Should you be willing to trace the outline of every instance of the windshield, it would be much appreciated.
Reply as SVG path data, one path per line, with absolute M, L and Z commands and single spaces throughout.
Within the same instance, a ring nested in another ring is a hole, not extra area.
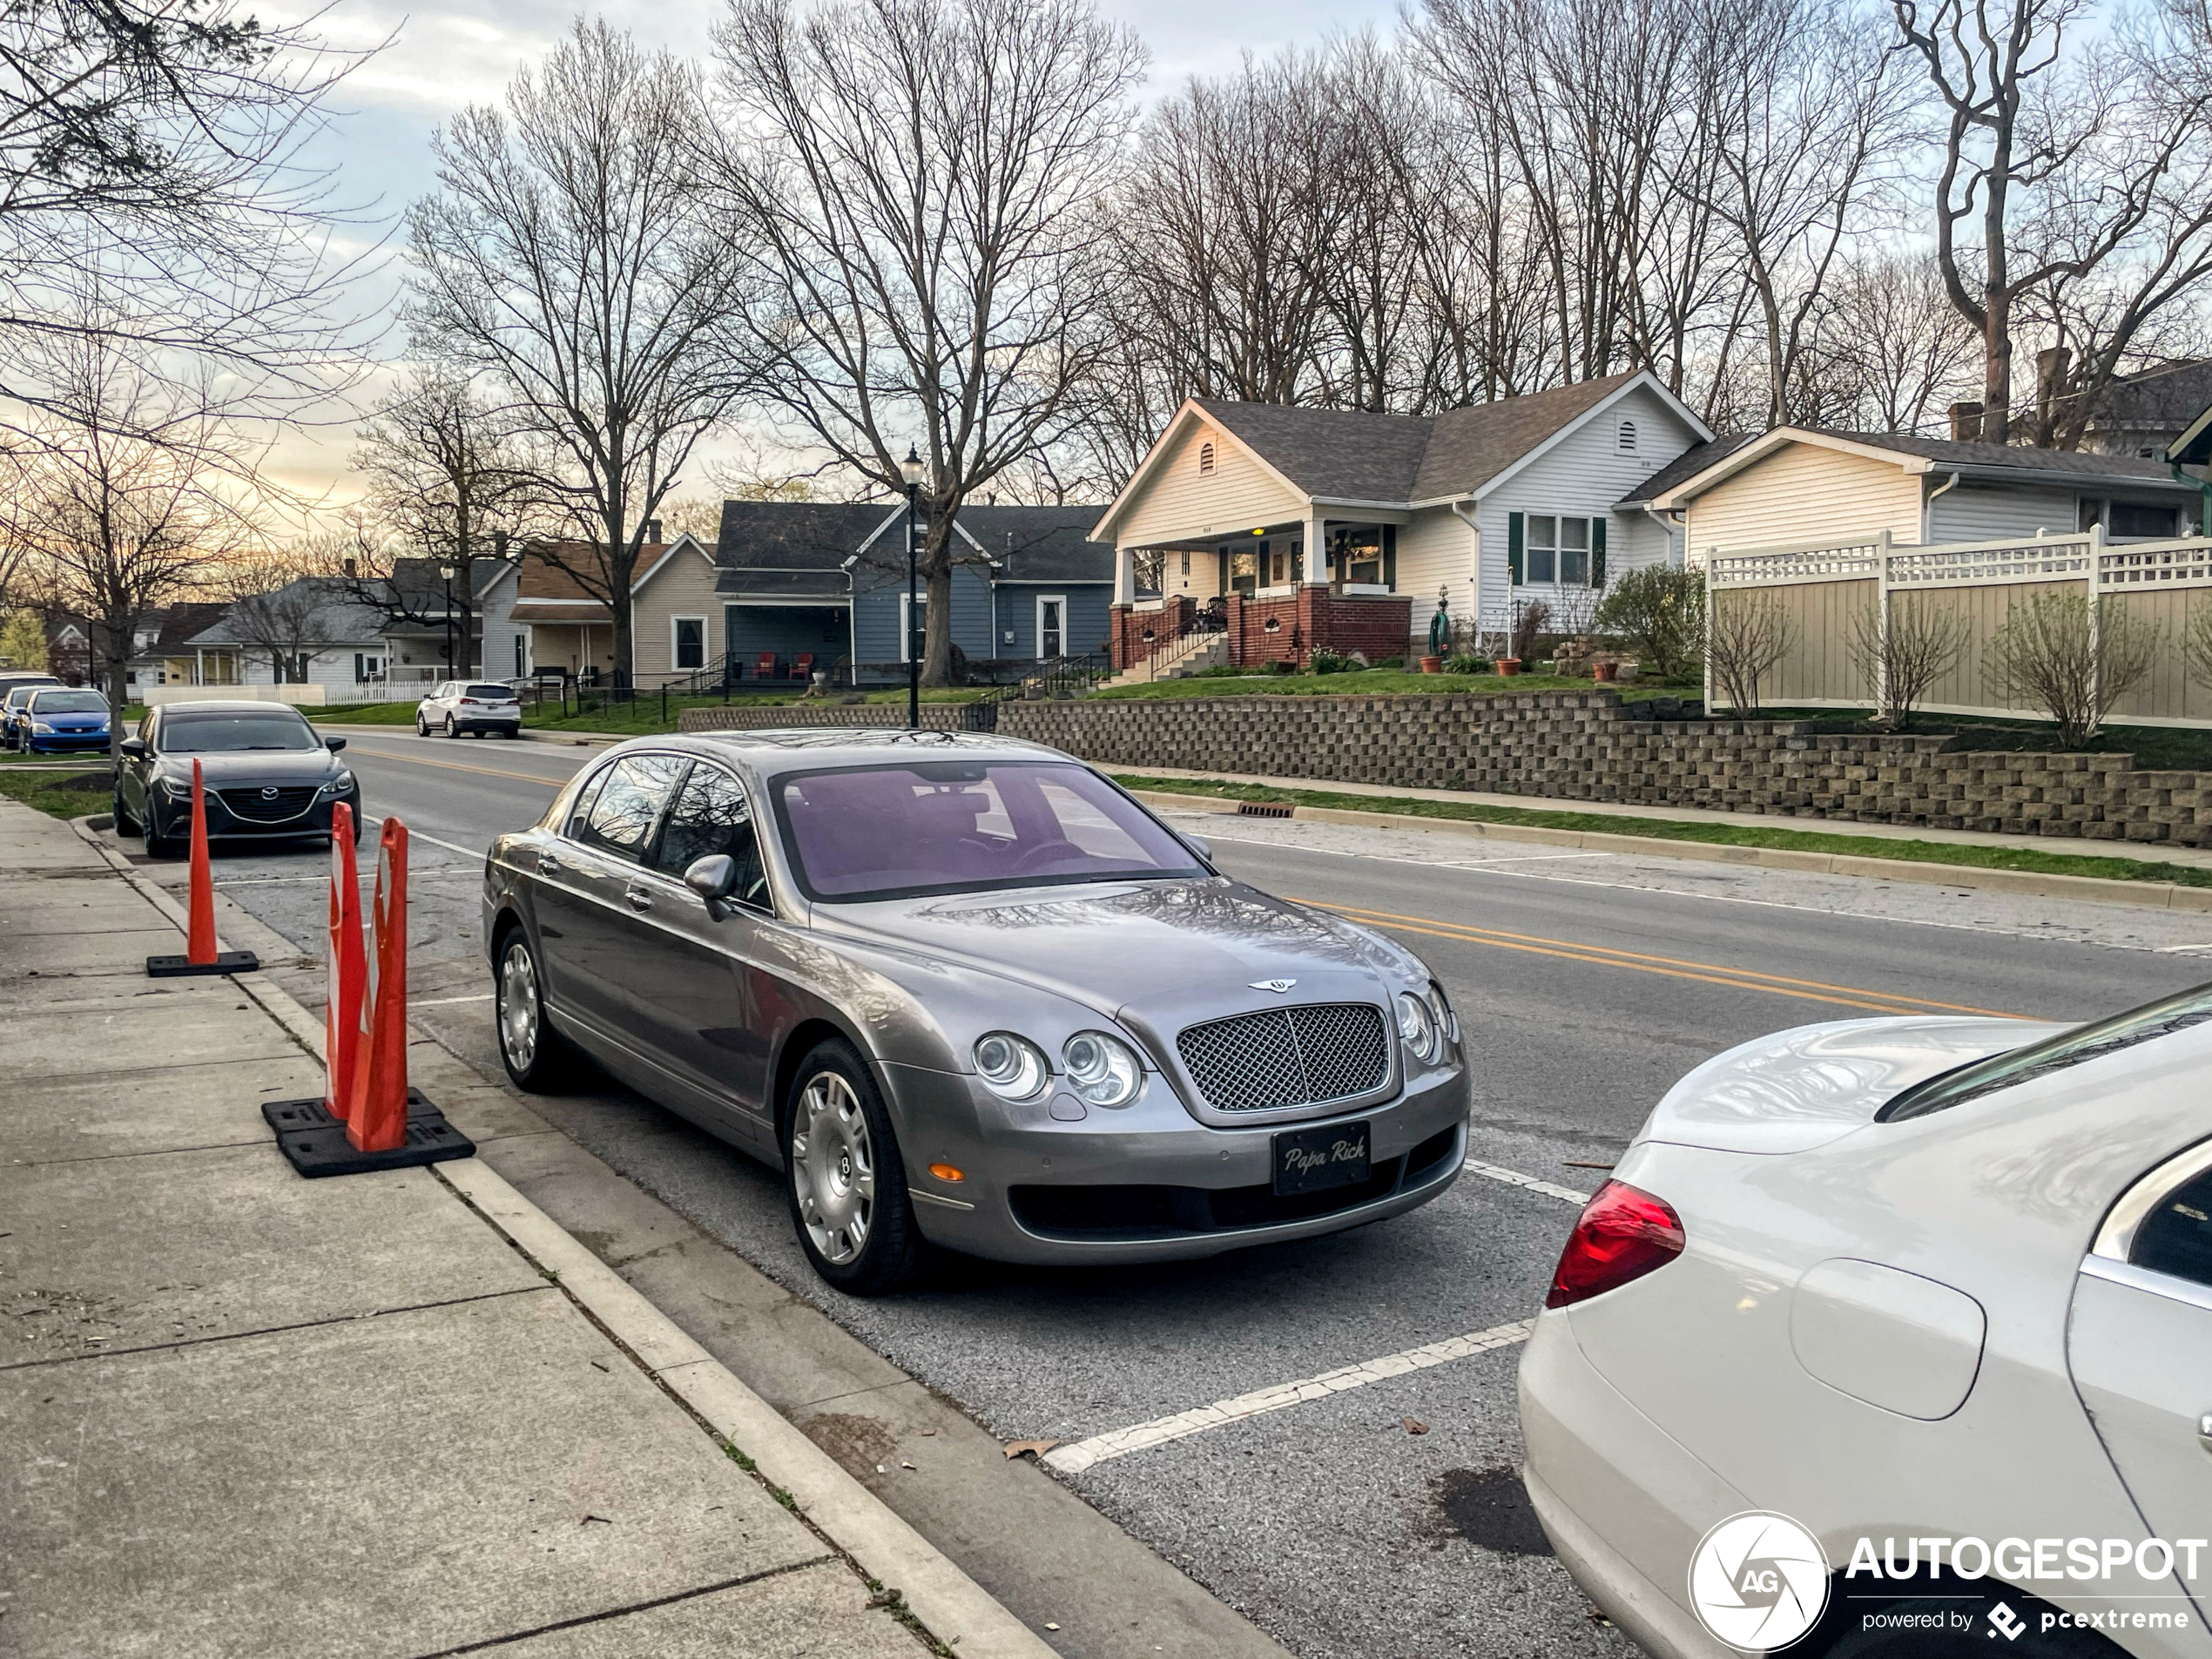
M 27 684 L 18 684 L 7 690 L 4 701 L 8 706 L 21 708 L 26 705 L 32 696 L 40 691 L 54 689 L 51 682 Z
M 506 685 L 478 684 L 467 685 L 462 688 L 462 695 L 470 699 L 494 701 L 513 700 L 516 693 Z
M 1084 768 L 1062 762 L 920 762 L 800 774 L 780 781 L 777 799 L 787 846 L 803 890 L 815 899 L 855 901 L 1001 887 L 1142 878 L 1191 878 L 1209 875 L 1183 843 L 1106 781 Z
M 98 692 L 85 691 L 50 691 L 34 694 L 30 705 L 33 712 L 43 714 L 68 713 L 105 713 L 109 708 L 105 698 Z
M 1923 1116 L 2212 1020 L 2212 985 L 2206 985 L 2064 1033 L 2044 1042 L 1968 1063 L 1923 1082 L 1889 1101 L 1877 1115 L 1877 1121 L 1892 1122 Z
M 307 752 L 323 747 L 320 738 L 304 718 L 289 711 L 178 714 L 162 720 L 158 743 L 162 752 L 201 754 L 257 751 Z

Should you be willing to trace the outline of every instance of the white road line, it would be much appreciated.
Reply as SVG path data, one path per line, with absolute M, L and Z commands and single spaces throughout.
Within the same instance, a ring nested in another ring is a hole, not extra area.
M 1463 1170 L 1501 1183 L 1580 1205 L 1587 1203 L 1593 1195 L 1570 1188 L 1544 1181 L 1509 1169 L 1468 1158 L 1463 1162 Z
M 1076 1474 L 1103 1462 L 1215 1428 L 1525 1341 L 1531 1333 L 1534 1321 L 1523 1320 L 1455 1337 L 1340 1368 L 1312 1378 L 1287 1383 L 1054 1448 L 1041 1460 L 1063 1474 Z
M 481 860 L 486 856 L 485 850 L 467 847 L 435 838 L 410 827 L 408 833 L 410 840 L 420 840 L 461 854 L 472 860 Z M 363 813 L 363 826 L 381 825 L 385 819 L 376 815 Z M 374 848 L 365 846 L 363 852 L 374 857 Z
M 423 1000 L 410 1000 L 408 1006 L 411 1008 L 481 1002 L 496 1000 L 494 993 L 475 995 Z

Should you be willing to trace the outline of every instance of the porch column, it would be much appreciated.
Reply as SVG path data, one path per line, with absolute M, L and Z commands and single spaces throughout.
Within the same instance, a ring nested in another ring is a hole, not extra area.
M 1136 550 L 1117 547 L 1116 552 L 1113 604 L 1126 606 L 1134 604 L 1136 596 L 1135 561 Z
M 1304 552 L 1303 584 L 1310 586 L 1329 586 L 1329 580 L 1325 559 L 1325 518 L 1317 510 L 1311 511 L 1305 521 L 1303 529 Z

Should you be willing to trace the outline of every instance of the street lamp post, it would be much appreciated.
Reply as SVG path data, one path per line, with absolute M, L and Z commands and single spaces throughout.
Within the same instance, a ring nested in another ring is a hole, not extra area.
M 900 466 L 906 486 L 907 507 L 907 610 L 905 631 L 908 673 L 908 728 L 919 730 L 919 680 L 921 670 L 920 618 L 917 589 L 918 530 L 918 494 L 925 467 L 913 444 Z
M 440 572 L 443 584 L 443 620 L 445 640 L 445 658 L 448 679 L 455 677 L 452 601 L 452 583 L 456 569 L 452 563 L 441 563 Z

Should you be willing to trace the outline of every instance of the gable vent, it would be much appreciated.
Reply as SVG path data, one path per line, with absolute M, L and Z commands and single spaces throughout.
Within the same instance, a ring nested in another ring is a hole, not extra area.
M 1624 420 L 1618 426 L 1616 435 L 1616 450 L 1621 453 L 1633 454 L 1637 449 L 1637 432 L 1635 421 Z
M 1215 443 L 1209 439 L 1199 446 L 1197 460 L 1197 470 L 1200 475 L 1212 475 L 1217 470 L 1217 454 Z

